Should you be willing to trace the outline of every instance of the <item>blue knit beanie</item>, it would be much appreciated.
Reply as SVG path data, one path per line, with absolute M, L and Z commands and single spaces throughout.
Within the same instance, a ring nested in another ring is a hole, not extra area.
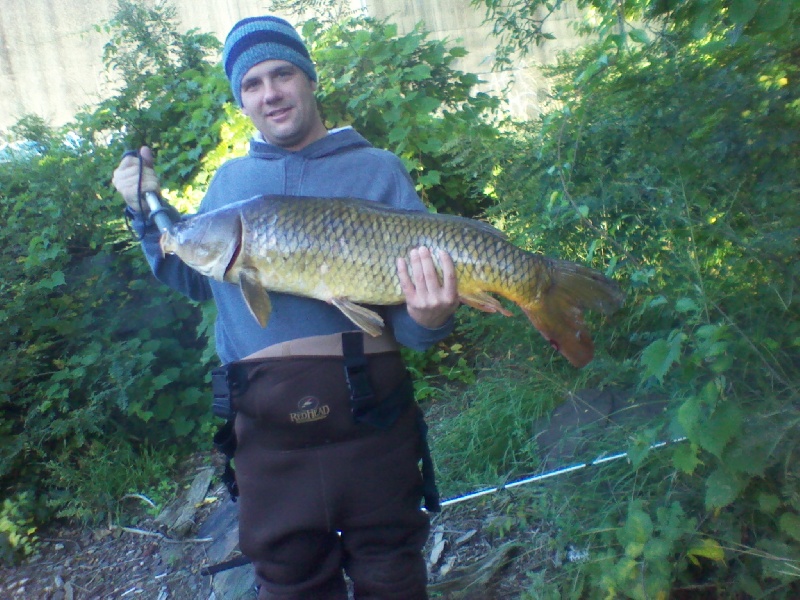
M 234 26 L 226 38 L 223 50 L 223 62 L 225 71 L 230 83 L 233 94 L 238 104 L 242 106 L 241 93 L 241 83 L 246 72 L 258 63 L 268 60 L 284 60 L 297 66 L 313 81 L 317 81 L 317 75 L 306 46 L 294 28 L 285 20 L 272 16 L 244 18 Z

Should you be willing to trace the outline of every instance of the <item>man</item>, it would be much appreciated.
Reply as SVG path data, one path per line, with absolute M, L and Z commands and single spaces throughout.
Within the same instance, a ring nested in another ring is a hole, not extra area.
M 334 307 L 320 301 L 271 292 L 272 313 L 268 326 L 262 329 L 248 311 L 237 286 L 208 279 L 189 269 L 174 256 L 161 257 L 156 228 L 147 222 L 137 195 L 140 161 L 127 156 L 114 173 L 113 184 L 123 196 L 155 277 L 196 300 L 214 299 L 217 305 L 216 348 L 234 386 L 237 482 L 240 492 L 240 547 L 254 563 L 260 588 L 259 598 L 341 600 L 347 597 L 342 568 L 353 580 L 356 599 L 426 599 L 426 567 L 420 551 L 428 535 L 429 521 L 420 507 L 423 481 L 417 464 L 422 456 L 421 418 L 396 342 L 422 350 L 449 335 L 459 299 L 451 257 L 440 253 L 441 281 L 428 248 L 413 249 L 408 257 L 398 257 L 398 276 L 407 303 L 380 309 L 388 327 L 379 339 L 352 333 L 354 326 Z M 314 97 L 318 77 L 303 41 L 285 20 L 269 16 L 244 19 L 235 25 L 226 39 L 222 58 L 235 100 L 257 128 L 248 156 L 230 160 L 217 171 L 199 210 L 207 211 L 260 194 L 362 198 L 409 210 L 425 210 L 399 158 L 372 146 L 352 128 L 326 131 Z M 142 191 L 160 190 L 149 150 L 143 147 Z

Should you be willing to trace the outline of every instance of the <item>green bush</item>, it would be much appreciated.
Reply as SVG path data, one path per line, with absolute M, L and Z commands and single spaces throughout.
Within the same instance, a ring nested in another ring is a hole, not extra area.
M 794 298 L 800 278 L 800 204 L 797 199 L 800 146 L 800 80 L 796 60 L 799 39 L 784 27 L 777 36 L 755 28 L 741 36 L 722 21 L 710 36 L 699 39 L 673 32 L 637 49 L 608 54 L 607 39 L 565 60 L 552 71 L 555 108 L 538 123 L 526 123 L 492 155 L 495 176 L 486 180 L 499 202 L 490 211 L 514 239 L 547 253 L 591 263 L 622 280 L 629 293 L 624 311 L 609 324 L 596 323 L 600 362 L 589 367 L 587 384 L 623 387 L 635 395 L 656 394 L 670 400 L 663 422 L 629 436 L 630 479 L 617 469 L 616 500 L 598 511 L 600 500 L 591 486 L 575 492 L 569 517 L 573 530 L 581 529 L 594 560 L 568 567 L 573 579 L 560 579 L 556 588 L 583 590 L 573 597 L 664 597 L 685 587 L 726 595 L 795 597 L 799 588 L 798 517 L 800 511 L 796 449 L 800 371 L 800 316 Z M 656 453 L 649 451 L 651 442 L 685 436 L 689 441 Z M 546 516 L 563 520 L 563 499 Z
M 498 131 L 490 122 L 500 104 L 497 99 L 483 93 L 473 93 L 479 79 L 474 75 L 455 70 L 453 62 L 467 53 L 463 48 L 428 39 L 428 33 L 420 27 L 399 37 L 396 25 L 380 20 L 354 17 L 330 24 L 310 19 L 302 29 L 318 66 L 320 86 L 317 94 L 326 126 L 333 127 L 351 124 L 374 145 L 391 150 L 401 158 L 417 184 L 417 190 L 435 210 L 473 215 L 484 208 L 487 198 L 471 192 L 469 180 L 452 170 L 453 148 L 464 138 L 493 139 Z
M 0 365 L 0 477 L 6 501 L 16 504 L 19 498 L 36 498 L 35 522 L 56 516 L 93 520 L 107 516 L 120 492 L 143 492 L 142 486 L 159 486 L 154 477 L 137 477 L 134 488 L 113 490 L 114 499 L 95 492 L 111 482 L 101 475 L 108 467 L 109 455 L 137 455 L 154 446 L 165 458 L 210 446 L 206 375 L 209 360 L 203 358 L 207 335 L 197 329 L 201 322 L 200 310 L 155 284 L 122 218 L 121 203 L 109 187 L 110 175 L 126 147 L 136 147 L 145 122 L 150 131 L 194 132 L 191 153 L 215 147 L 224 117 L 220 95 L 190 94 L 190 87 L 218 89 L 219 77 L 216 71 L 198 60 L 198 51 L 209 38 L 171 33 L 172 45 L 184 50 L 168 55 L 169 66 L 157 64 L 179 83 L 171 87 L 136 87 L 136 103 L 125 90 L 93 111 L 83 112 L 64 130 L 51 130 L 41 119 L 26 117 L 12 130 L 10 135 L 35 142 L 39 152 L 0 165 L 0 213 L 6 225 L 1 232 L 0 296 L 2 300 L 0 341 L 10 357 Z M 125 19 L 111 24 L 117 42 L 150 31 L 154 21 L 163 25 L 158 12 L 131 16 L 134 4 L 123 2 L 120 10 Z M 169 161 L 198 165 L 166 135 L 165 142 L 150 142 L 166 156 L 170 174 L 178 170 Z M 163 41 L 145 38 L 135 52 L 122 44 L 126 60 L 156 52 Z M 220 125 L 210 127 L 205 110 L 217 115 Z M 178 173 L 164 177 L 167 184 L 180 178 Z M 128 76 L 144 63 L 126 66 Z M 208 108 L 209 97 L 218 104 L 216 111 Z M 127 29 L 134 21 L 142 26 L 142 30 Z M 164 113 L 162 106 L 178 107 Z M 114 66 L 110 50 L 106 60 Z M 138 86 L 145 79 L 128 82 Z

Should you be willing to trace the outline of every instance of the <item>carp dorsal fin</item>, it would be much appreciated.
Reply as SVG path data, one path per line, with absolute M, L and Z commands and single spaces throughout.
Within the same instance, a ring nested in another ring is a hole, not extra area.
M 356 325 L 371 336 L 376 337 L 381 334 L 384 322 L 380 315 L 374 311 L 352 302 L 345 298 L 331 298 L 330 303 L 336 307 L 349 319 Z
M 258 279 L 257 273 L 250 269 L 242 269 L 239 274 L 239 285 L 245 302 L 251 313 L 261 326 L 265 327 L 269 319 L 271 312 L 271 302 L 267 292 L 260 283 Z

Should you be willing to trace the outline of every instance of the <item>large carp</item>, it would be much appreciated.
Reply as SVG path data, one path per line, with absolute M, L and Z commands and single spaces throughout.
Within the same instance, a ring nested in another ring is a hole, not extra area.
M 268 290 L 320 299 L 337 307 L 357 326 L 373 336 L 379 335 L 384 323 L 379 314 L 361 305 L 392 305 L 404 303 L 395 259 L 408 256 L 410 250 L 424 245 L 430 248 L 438 269 L 438 249 L 449 253 L 454 262 L 460 300 L 467 305 L 488 312 L 511 315 L 491 292 L 516 303 L 553 347 L 559 351 L 574 365 L 581 368 L 593 358 L 593 342 L 583 320 L 584 309 L 609 313 L 620 306 L 624 297 L 616 283 L 595 271 L 572 262 L 556 260 L 522 250 L 508 242 L 500 231 L 485 223 L 463 217 L 391 209 L 379 203 L 361 200 L 263 195 L 183 220 L 161 236 L 162 252 L 175 254 L 186 264 L 206 276 L 239 285 L 246 303 L 259 323 L 265 327 L 271 312 Z

